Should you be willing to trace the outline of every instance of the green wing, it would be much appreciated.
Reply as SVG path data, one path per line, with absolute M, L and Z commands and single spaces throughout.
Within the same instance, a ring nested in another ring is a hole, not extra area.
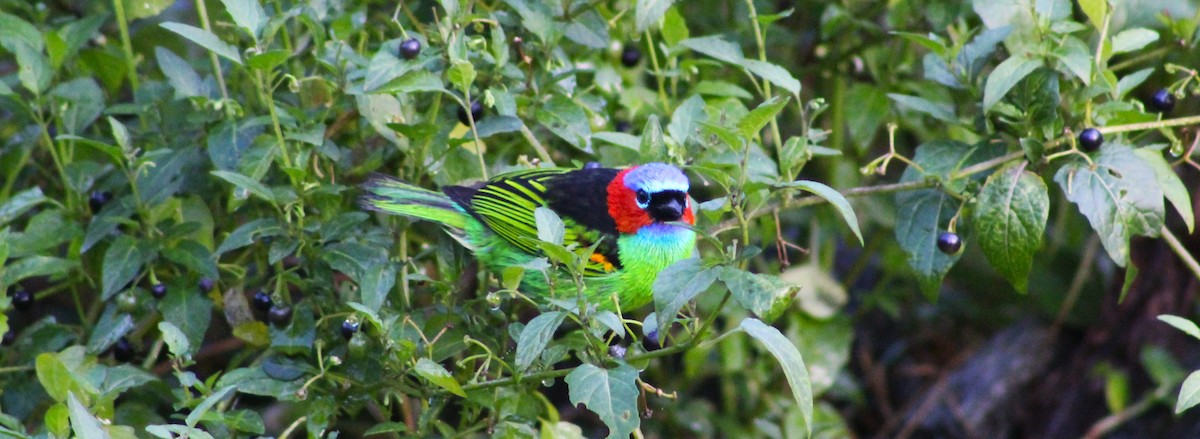
M 536 243 L 539 241 L 534 211 L 539 207 L 546 206 L 545 194 L 550 180 L 573 170 L 568 168 L 539 168 L 512 172 L 496 176 L 478 188 L 472 197 L 469 209 L 500 237 L 522 250 L 532 254 L 542 254 Z M 597 230 L 589 229 L 564 216 L 564 245 L 576 244 L 581 247 L 588 247 L 600 242 L 586 267 L 585 275 L 598 276 L 612 273 L 619 265 L 616 254 L 616 237 L 607 235 Z

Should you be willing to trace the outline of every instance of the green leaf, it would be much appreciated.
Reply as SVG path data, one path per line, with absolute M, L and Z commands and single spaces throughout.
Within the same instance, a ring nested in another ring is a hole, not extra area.
M 262 218 L 242 225 L 229 234 L 222 243 L 213 253 L 218 257 L 224 253 L 233 250 L 249 245 L 260 239 L 279 235 L 284 232 L 275 218 Z
M 16 16 L 0 11 L 0 46 L 13 53 L 15 45 L 24 44 L 38 52 L 43 51 L 45 42 L 42 35 L 35 26 Z
M 476 73 L 474 66 L 470 62 L 462 60 L 454 60 L 447 71 L 449 81 L 465 94 L 469 91 L 471 84 L 475 81 Z
M 672 139 L 681 144 L 685 144 L 696 129 L 696 123 L 706 120 L 706 115 L 704 111 L 705 103 L 703 99 L 698 95 L 693 95 L 678 106 L 672 115 L 671 120 L 667 127 L 667 131 Z
M 1081 9 L 1087 17 L 1090 23 L 1098 30 L 1104 27 L 1105 18 L 1108 14 L 1108 0 L 1078 0 Z
M 43 193 L 40 187 L 35 186 L 31 188 L 18 193 L 3 202 L 0 206 L 0 226 L 6 225 L 25 212 L 39 204 L 49 200 Z
M 191 239 L 186 239 L 178 242 L 174 248 L 167 249 L 162 252 L 163 256 L 172 261 L 181 265 L 194 272 L 211 279 L 215 279 L 219 277 L 216 264 L 212 254 L 205 246 Z
M 103 394 L 116 394 L 157 380 L 157 377 L 141 369 L 127 364 L 117 366 L 108 368 L 99 390 Z
M 590 151 L 588 140 L 591 136 L 591 128 L 587 113 L 573 99 L 555 93 L 536 113 L 536 120 L 558 137 L 566 141 L 575 147 L 586 152 Z
M 657 115 L 651 114 L 648 118 L 641 135 L 641 142 L 639 148 L 640 156 L 647 161 L 658 160 L 666 156 L 666 152 L 662 129 Z
M 1113 92 L 1115 98 L 1119 100 L 1124 98 L 1126 94 L 1135 89 L 1145 81 L 1153 72 L 1155 68 L 1146 68 L 1121 77 L 1117 84 L 1116 88 Z
M 1117 54 L 1131 52 L 1138 50 L 1158 40 L 1159 36 L 1157 32 L 1144 28 L 1134 28 L 1124 30 L 1112 37 L 1112 54 Z
M 126 18 L 131 21 L 133 20 L 153 17 L 158 15 L 172 5 L 176 3 L 174 0 L 122 0 L 124 4 L 124 9 L 126 14 Z
M 1058 73 L 1045 67 L 1037 69 L 1021 80 L 1009 93 L 1007 99 L 1022 112 L 1025 130 L 1032 135 L 1036 133 L 1041 134 L 1043 138 L 1050 139 L 1058 134 L 1055 129 L 1056 123 L 1059 119 L 1058 110 L 1060 102 L 1060 93 Z
M 754 96 L 748 91 L 743 88 L 731 83 L 723 81 L 706 80 L 702 80 L 694 86 L 695 93 L 708 96 L 728 97 L 732 97 L 740 99 L 750 99 Z
M 63 275 L 72 269 L 78 266 L 78 262 L 61 258 L 46 256 L 30 256 L 5 265 L 0 272 L 0 289 L 13 285 L 24 279 L 37 276 L 50 276 L 55 277 Z
M 767 62 L 749 59 L 745 59 L 741 63 L 742 66 L 752 73 L 786 90 L 794 96 L 799 96 L 801 89 L 801 83 L 785 69 L 777 65 Z
M 589 9 L 575 16 L 566 26 L 563 34 L 569 39 L 584 46 L 596 49 L 601 49 L 605 48 L 610 40 L 608 28 L 608 23 L 595 9 Z
M 162 336 L 163 341 L 165 342 L 171 355 L 177 358 L 182 358 L 186 357 L 191 349 L 191 347 L 186 335 L 176 326 L 168 321 L 163 321 L 158 323 L 158 328 Z
M 480 138 L 487 138 L 496 134 L 515 132 L 522 130 L 523 122 L 519 118 L 512 116 L 495 115 L 476 122 L 476 130 Z
M 621 363 L 616 368 L 608 370 L 589 364 L 582 364 L 565 377 L 565 381 L 569 387 L 569 398 L 572 405 L 584 404 L 589 410 L 597 414 L 609 429 L 608 438 L 626 438 L 641 425 L 637 407 L 637 401 L 639 394 L 636 384 L 638 372 L 627 364 Z
M 159 25 L 201 46 L 218 55 L 226 58 L 240 65 L 242 64 L 242 59 L 237 49 L 233 46 L 223 41 L 215 35 L 203 29 L 181 23 L 171 22 L 164 22 Z
M 134 239 L 127 235 L 121 235 L 109 246 L 104 255 L 102 274 L 102 300 L 106 300 L 122 290 L 139 274 L 143 265 L 149 260 L 150 252 L 142 249 Z
M 517 341 L 516 366 L 518 371 L 525 371 L 537 360 L 567 315 L 563 312 L 557 311 L 552 311 L 541 314 L 529 321 L 522 330 Z
M 22 86 L 34 94 L 40 94 L 49 87 L 54 73 L 48 59 L 37 49 L 23 43 L 18 43 L 12 48 L 19 68 L 17 76 Z
M 274 195 L 271 190 L 261 183 L 251 178 L 236 172 L 216 170 L 209 173 L 220 178 L 240 188 L 244 189 L 258 197 L 273 204 L 278 203 Z
M 719 270 L 705 266 L 699 258 L 690 258 L 675 262 L 659 273 L 652 287 L 654 298 L 655 311 L 659 328 L 669 328 L 681 308 L 698 294 L 706 290 L 717 278 Z
M 635 20 L 637 32 L 639 34 L 643 33 L 652 26 L 656 25 L 672 4 L 674 0 L 638 0 L 636 5 L 635 14 Z
M 987 78 L 984 89 L 983 110 L 986 113 L 1008 93 L 1011 88 L 1043 64 L 1040 59 L 1035 59 L 1020 55 L 1015 55 L 1005 60 L 995 68 Z
M 87 352 L 91 354 L 99 354 L 107 349 L 127 333 L 135 327 L 132 317 L 126 313 L 118 313 L 116 307 L 110 305 L 101 316 L 92 330 L 87 345 Z
M 442 83 L 441 79 L 433 73 L 427 70 L 413 71 L 393 79 L 375 89 L 368 91 L 372 93 L 403 94 L 421 92 L 439 92 L 445 90 Z
M 260 3 L 256 0 L 221 0 L 233 20 L 238 26 L 245 29 L 256 42 L 261 34 L 263 26 L 267 23 L 268 19 L 264 10 Z
M 742 118 L 737 125 L 738 129 L 742 136 L 749 138 L 753 137 L 765 126 L 781 111 L 785 108 L 791 98 L 786 96 L 775 96 L 761 104 Z
M 696 51 L 700 53 L 733 65 L 740 65 L 744 58 L 741 48 L 737 44 L 730 42 L 719 36 L 704 36 L 706 37 L 691 38 L 684 40 L 679 43 L 682 46 Z
M 1200 403 L 1200 369 L 1191 373 L 1183 382 L 1175 409 L 1176 414 L 1182 413 L 1183 411 L 1193 407 Z
M 278 49 L 267 51 L 248 56 L 246 64 L 253 69 L 269 72 L 286 61 L 290 58 L 290 53 L 285 50 Z
M 69 393 L 67 400 L 71 424 L 73 433 L 80 439 L 110 439 L 110 435 L 97 418 L 91 414 L 75 395 L 74 393 Z
M 546 2 L 531 0 L 505 0 L 521 17 L 523 26 L 529 31 L 538 36 L 543 43 L 553 43 L 559 34 L 560 25 L 551 18 L 554 14 L 549 8 Z
M 1200 340 L 1200 328 L 1193 321 L 1173 315 L 1164 315 L 1166 314 L 1157 316 L 1159 320 L 1169 324 L 1174 327 L 1195 338 Z
M 970 83 L 974 84 L 976 79 L 991 58 L 996 49 L 1012 31 L 1012 26 L 1007 25 L 983 31 L 964 46 L 955 58 L 955 63 L 962 69 L 962 73 Z M 983 16 L 985 23 L 987 18 Z
M 77 388 L 76 380 L 71 371 L 54 353 L 47 352 L 37 355 L 35 362 L 35 369 L 38 380 L 49 396 L 56 401 L 62 401 L 67 398 L 69 391 Z
M 848 111 L 846 117 L 847 130 L 855 148 L 859 149 L 860 154 L 867 155 L 867 149 L 884 121 L 888 118 L 891 110 L 889 100 L 883 88 L 863 83 L 857 83 L 850 87 L 845 98 L 847 102 L 854 102 L 854 111 Z
M 356 276 L 356 280 L 359 285 L 363 303 L 369 309 L 377 312 L 385 303 L 389 292 L 395 284 L 396 276 L 396 268 L 391 262 L 384 260 L 366 267 L 361 275 Z
M 427 358 L 422 357 L 416 364 L 415 371 L 418 375 L 432 383 L 454 394 L 465 398 L 466 394 L 460 385 L 443 366 Z
M 1004 167 L 991 175 L 978 195 L 973 218 L 973 228 L 981 249 L 991 264 L 1020 292 L 1027 291 L 1027 279 L 1032 266 L 1034 254 L 1041 244 L 1049 211 L 1049 198 L 1046 185 L 1038 175 L 1026 170 L 1027 162 L 1022 161 Z
M 725 284 L 736 301 L 744 308 L 750 311 L 762 320 L 768 322 L 775 321 L 788 307 L 800 288 L 787 282 L 774 275 L 751 273 L 735 267 L 726 266 L 719 270 L 719 277 Z
M 860 245 L 865 244 L 859 227 L 857 217 L 852 207 L 843 195 L 834 189 L 822 183 L 809 180 L 799 180 L 791 182 L 785 183 L 777 185 L 780 187 L 796 188 L 816 195 L 830 203 L 838 212 L 854 234 L 860 240 Z
M 534 214 L 536 223 L 538 238 L 543 241 L 562 246 L 565 233 L 565 225 L 561 218 L 552 210 L 547 207 L 543 206 L 535 209 Z
M 1162 157 L 1162 153 L 1158 150 L 1153 148 L 1140 148 L 1133 151 L 1137 156 L 1154 170 L 1158 184 L 1167 200 L 1173 205 L 1187 226 L 1189 235 L 1193 232 L 1195 227 L 1195 214 L 1188 189 L 1166 160 Z
M 198 404 L 186 418 L 185 422 L 188 427 L 194 427 L 209 409 L 235 391 L 237 386 L 228 385 L 213 393 L 208 396 Z
M 1084 42 L 1078 38 L 1072 36 L 1065 39 L 1061 45 L 1054 50 L 1053 55 L 1063 63 L 1067 70 L 1081 80 L 1085 85 L 1091 85 L 1091 73 L 1094 65 L 1093 58 L 1093 54 Z
M 177 99 L 200 96 L 204 96 L 204 81 L 186 61 L 169 50 L 162 47 L 156 47 L 155 51 L 158 64 L 161 71 L 175 90 L 175 98 Z
M 891 93 L 886 95 L 902 107 L 912 110 L 928 114 L 936 119 L 946 122 L 953 123 L 958 123 L 953 108 L 950 104 L 935 103 L 920 97 Z
M 690 37 L 690 33 L 684 18 L 677 8 L 668 8 L 662 20 L 662 26 L 661 33 L 664 41 L 668 47 L 674 47 L 680 42 Z
M 899 36 L 905 39 L 916 43 L 924 47 L 940 57 L 945 57 L 949 49 L 942 40 L 935 33 L 921 34 L 897 31 L 892 31 L 888 34 Z
M 1129 146 L 1113 141 L 1103 145 L 1093 157 L 1094 167 L 1083 159 L 1075 158 L 1059 169 L 1055 176 L 1055 180 L 1065 192 L 1068 199 L 1075 203 L 1099 235 L 1102 243 L 1112 259 L 1122 268 L 1129 263 L 1129 241 L 1134 236 L 1158 236 L 1164 215 L 1163 195 L 1154 170 L 1137 156 Z
M 962 254 L 946 255 L 936 248 L 936 238 L 958 210 L 959 201 L 938 189 L 921 189 L 897 193 L 896 198 L 897 211 L 896 215 L 895 236 L 900 246 L 908 256 L 908 262 L 917 274 L 923 291 L 931 298 L 935 298 L 942 279 Z M 980 148 L 954 141 L 939 140 L 924 144 L 917 148 L 914 160 L 932 176 L 949 174 L 971 161 L 982 160 L 985 155 Z M 927 178 L 914 168 L 908 167 L 901 178 L 901 182 L 917 181 Z M 956 180 L 945 183 L 953 190 L 962 190 L 964 181 Z
M 205 333 L 211 323 L 213 303 L 208 297 L 191 291 L 178 288 L 173 288 L 168 292 L 167 296 L 158 302 L 158 309 L 162 313 L 164 321 L 172 323 L 176 327 L 185 335 L 189 345 L 188 353 L 192 354 L 202 345 Z M 299 314 L 301 310 L 297 309 L 295 313 Z
M 813 395 L 809 375 L 799 351 L 779 330 L 753 318 L 747 318 L 740 323 L 741 329 L 764 345 L 771 354 L 780 362 L 791 391 L 797 402 L 809 435 L 811 436 L 813 424 Z

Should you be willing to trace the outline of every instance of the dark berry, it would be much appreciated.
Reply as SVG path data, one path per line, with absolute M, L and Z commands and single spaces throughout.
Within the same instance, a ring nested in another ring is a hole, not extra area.
M 201 278 L 198 282 L 198 286 L 202 293 L 206 293 L 212 290 L 215 284 L 215 280 L 208 278 Z
M 1080 145 L 1084 150 L 1089 152 L 1097 150 L 1104 141 L 1103 136 L 1096 128 L 1087 128 L 1081 132 L 1078 138 Z
M 465 125 L 470 125 L 470 119 L 474 119 L 477 123 L 483 117 L 484 111 L 482 104 L 477 101 L 473 101 L 470 105 L 471 111 L 469 120 L 466 110 L 461 107 L 458 108 L 457 117 L 460 122 Z
M 288 325 L 294 312 L 290 306 L 283 306 L 275 305 L 270 308 L 268 315 L 269 321 L 274 325 L 282 327 Z
M 0 341 L 0 345 L 7 346 L 11 345 L 15 342 L 16 334 L 14 330 L 10 327 L 7 332 L 3 335 L 2 341 Z
M 112 194 L 106 191 L 95 191 L 90 194 L 88 202 L 90 208 L 93 213 L 99 212 L 107 202 L 111 200 Z
M 957 234 L 950 232 L 943 232 L 938 236 L 936 244 L 939 250 L 945 254 L 952 255 L 959 253 L 962 248 L 962 243 L 961 238 Z
M 584 164 L 583 169 L 598 169 L 603 167 L 601 163 L 593 161 L 591 161 Z
M 399 47 L 399 54 L 405 59 L 410 60 L 416 58 L 422 49 L 420 41 L 414 38 L 411 38 L 402 42 Z
M 157 283 L 152 286 L 150 291 L 153 297 L 157 299 L 162 299 L 166 295 L 168 290 L 166 285 L 162 283 Z
M 1154 93 L 1148 103 L 1149 108 L 1153 111 L 1159 113 L 1167 113 L 1173 110 L 1176 102 L 1175 96 L 1166 89 L 1160 89 Z
M 266 312 L 273 308 L 273 301 L 270 295 L 263 291 L 259 291 L 255 293 L 253 300 L 253 304 L 254 308 L 262 312 Z
M 618 120 L 615 124 L 615 131 L 620 132 L 626 133 L 631 131 L 632 127 L 631 123 L 626 120 Z
M 133 359 L 134 354 L 134 350 L 133 346 L 127 338 L 122 337 L 113 345 L 112 350 L 113 358 L 120 362 L 127 362 Z
M 348 319 L 343 321 L 340 329 L 343 337 L 348 340 L 352 338 L 359 330 L 360 324 L 358 321 Z
M 658 331 L 654 330 L 647 334 L 643 341 L 643 348 L 647 351 L 653 351 L 657 350 L 661 348 Z
M 12 304 L 15 309 L 19 311 L 26 311 L 32 308 L 35 299 L 33 294 L 25 290 L 18 289 L 12 296 Z
M 624 46 L 621 55 L 621 63 L 626 67 L 632 68 L 639 63 L 642 55 L 639 49 L 634 44 L 628 44 Z

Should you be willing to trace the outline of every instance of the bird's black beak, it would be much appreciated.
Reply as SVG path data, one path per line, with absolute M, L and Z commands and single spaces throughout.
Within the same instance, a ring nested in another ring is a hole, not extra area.
M 652 195 L 650 204 L 647 209 L 653 219 L 657 221 L 664 222 L 678 221 L 682 218 L 684 208 L 686 204 L 686 193 L 678 191 L 664 191 Z

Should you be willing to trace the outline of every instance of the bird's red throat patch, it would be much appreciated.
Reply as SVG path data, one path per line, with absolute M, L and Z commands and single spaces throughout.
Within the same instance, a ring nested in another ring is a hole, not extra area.
M 653 223 L 652 219 L 647 212 L 637 205 L 635 192 L 624 185 L 625 175 L 635 168 L 631 167 L 621 171 L 608 185 L 607 190 L 608 212 L 615 222 L 617 230 L 623 234 L 635 234 L 643 227 Z M 694 215 L 690 204 L 685 207 L 681 221 L 694 225 Z

